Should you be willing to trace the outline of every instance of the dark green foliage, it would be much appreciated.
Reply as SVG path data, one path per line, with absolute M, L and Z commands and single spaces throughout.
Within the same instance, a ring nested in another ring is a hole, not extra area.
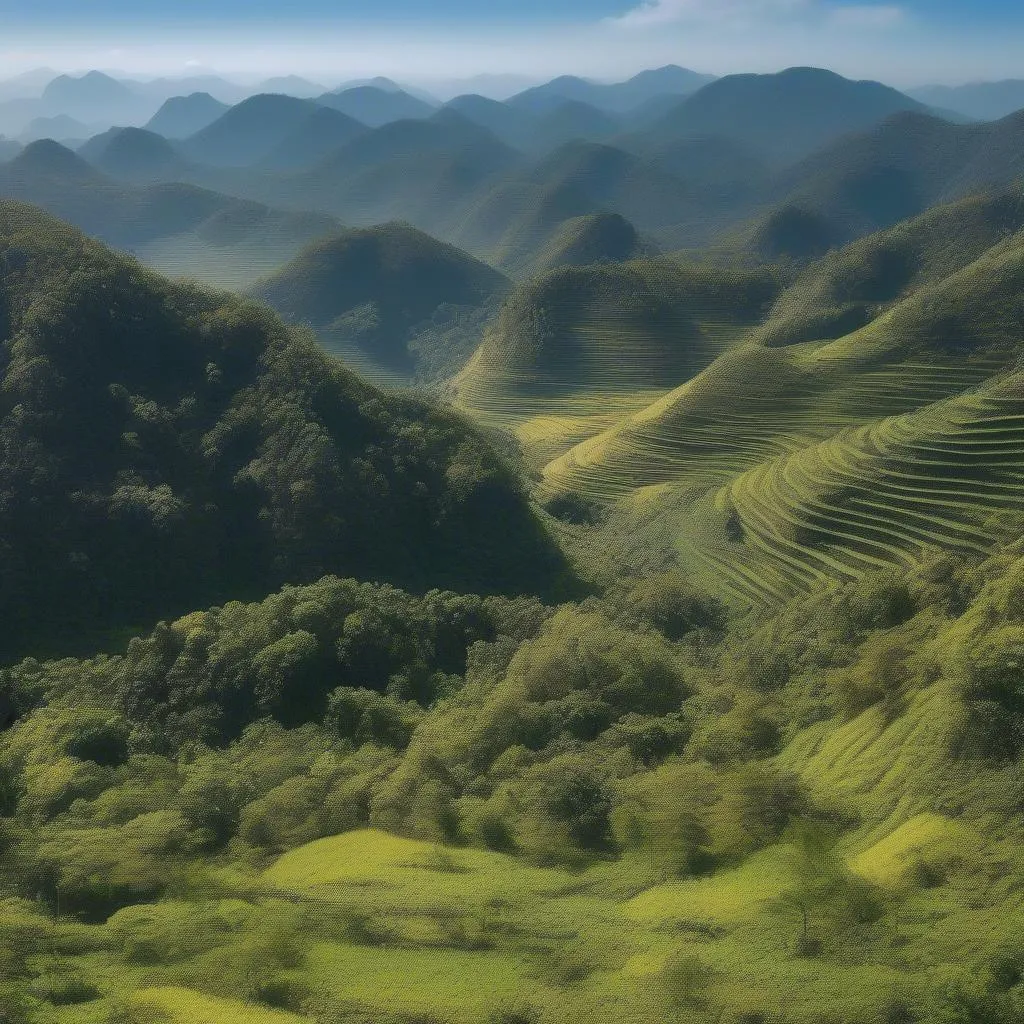
M 1024 628 L 1014 625 L 992 630 L 979 640 L 978 644 L 966 653 L 966 676 L 965 697 L 976 727 L 980 732 L 980 749 L 999 757 L 1016 757 L 1024 748 Z
M 419 585 L 445 581 L 496 589 L 530 589 L 559 559 L 509 475 L 486 446 L 455 418 L 408 399 L 386 399 L 364 385 L 258 307 L 190 288 L 169 285 L 54 222 L 20 207 L 2 208 L 0 255 L 6 269 L 0 302 L 6 317 L 0 471 L 2 501 L 0 567 L 4 582 L 2 649 L 10 653 L 61 635 L 70 643 L 80 629 L 144 621 L 225 596 L 264 591 L 286 579 L 314 579 L 335 568 Z M 288 673 L 284 653 L 281 665 L 267 665 L 268 687 Z
M 289 320 L 307 322 L 315 328 L 328 347 L 355 345 L 386 365 L 410 373 L 416 369 L 416 357 L 423 351 L 424 361 L 444 365 L 448 360 L 428 359 L 425 337 L 414 350 L 412 338 L 428 334 L 461 316 L 472 316 L 476 309 L 503 293 L 508 283 L 501 274 L 464 253 L 403 224 L 390 224 L 370 229 L 349 231 L 311 246 L 286 267 L 253 289 L 254 296 L 269 303 Z

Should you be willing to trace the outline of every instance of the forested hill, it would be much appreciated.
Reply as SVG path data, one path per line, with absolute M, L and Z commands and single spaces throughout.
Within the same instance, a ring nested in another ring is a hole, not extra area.
M 0 646 L 2 656 L 67 649 L 86 630 L 133 627 L 216 599 L 262 593 L 281 583 L 315 579 L 331 570 L 419 587 L 442 584 L 482 591 L 543 591 L 552 585 L 562 563 L 514 480 L 487 445 L 458 419 L 412 399 L 379 394 L 259 305 L 189 285 L 173 285 L 31 207 L 5 202 L 0 209 Z

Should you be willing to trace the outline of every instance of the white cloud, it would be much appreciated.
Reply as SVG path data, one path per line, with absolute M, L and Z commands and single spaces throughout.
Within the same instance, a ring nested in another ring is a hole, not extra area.
M 608 23 L 621 27 L 641 29 L 670 25 L 716 25 L 728 24 L 749 25 L 761 22 L 775 22 L 791 20 L 825 21 L 833 25 L 850 28 L 874 28 L 891 26 L 903 21 L 904 9 L 894 5 L 854 4 L 831 8 L 818 0 L 643 0 L 638 5 L 622 15 L 606 19 Z

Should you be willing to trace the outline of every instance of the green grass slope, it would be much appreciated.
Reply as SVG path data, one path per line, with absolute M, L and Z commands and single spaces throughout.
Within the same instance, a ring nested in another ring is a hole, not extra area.
M 629 521 L 649 523 L 651 544 L 662 543 L 709 585 L 756 602 L 777 600 L 824 577 L 853 575 L 888 563 L 913 563 L 929 545 L 980 552 L 1001 538 L 996 510 L 1017 507 L 1019 457 L 1012 434 L 1014 378 L 1000 379 L 1018 360 L 1022 252 L 1019 200 L 1013 193 L 953 205 L 850 247 L 807 271 L 780 300 L 771 316 L 746 345 L 719 358 L 693 380 L 554 460 L 543 469 L 543 489 L 612 505 L 626 498 L 609 536 Z M 822 524 L 834 514 L 835 535 L 828 538 Z
M 775 295 L 776 283 L 770 274 L 693 269 L 665 259 L 558 269 L 520 287 L 509 297 L 472 360 L 452 383 L 457 402 L 490 423 L 512 425 L 533 456 L 565 445 L 568 440 L 597 433 L 613 418 L 650 401 L 672 386 L 695 375 L 754 324 Z
M 490 304 L 506 291 L 507 281 L 501 274 L 472 257 L 404 224 L 389 224 L 369 229 L 349 230 L 317 244 L 301 253 L 292 263 L 258 285 L 251 293 L 292 321 L 311 323 L 326 347 L 342 356 L 354 349 L 394 372 L 415 376 L 418 359 L 426 357 L 435 371 L 454 373 L 471 353 L 464 351 L 425 353 L 423 340 L 415 351 L 410 346 L 412 338 L 456 318 L 474 318 L 481 307 Z
M 4 383 L 0 485 L 3 495 L 3 651 L 26 650 L 40 644 L 71 644 L 83 628 L 120 626 L 195 605 L 198 595 L 249 593 L 287 579 L 318 576 L 331 565 L 379 578 L 479 581 L 486 588 L 534 587 L 538 578 L 558 565 L 555 550 L 536 522 L 515 482 L 486 445 L 455 417 L 410 399 L 383 397 L 326 356 L 310 339 L 291 333 L 268 309 L 190 285 L 173 285 L 36 210 L 10 203 L 2 208 Z
M 823 1020 L 1015 1023 L 1024 1005 L 1021 878 L 1020 606 L 1024 564 L 1019 540 L 983 562 L 938 556 L 915 572 L 870 574 L 861 581 L 819 589 L 763 617 L 734 619 L 674 578 L 661 576 L 584 603 L 547 609 L 532 601 L 489 601 L 434 592 L 419 598 L 337 579 L 284 590 L 260 603 L 198 611 L 134 642 L 124 657 L 15 665 L 1 680 L 18 702 L 15 720 L 0 735 L 0 757 L 10 789 L 0 925 L 5 941 L 4 1013 L 31 1013 L 34 1021 L 261 1022 L 436 1019 L 482 1024 L 496 1017 L 545 1021 L 771 1020 L 815 1024 Z M 327 703 L 290 727 L 265 719 L 225 741 L 197 744 L 197 719 L 176 719 L 170 709 L 234 707 L 229 695 L 270 703 L 300 688 L 329 690 Z M 435 664 L 446 664 L 434 691 L 406 689 Z M 369 669 L 385 692 L 350 685 Z
M 539 252 L 534 262 L 536 271 L 541 273 L 563 266 L 585 266 L 597 263 L 624 262 L 646 255 L 649 248 L 642 241 L 636 229 L 629 221 L 617 214 L 595 214 L 585 217 L 573 218 L 561 224 L 556 234 Z

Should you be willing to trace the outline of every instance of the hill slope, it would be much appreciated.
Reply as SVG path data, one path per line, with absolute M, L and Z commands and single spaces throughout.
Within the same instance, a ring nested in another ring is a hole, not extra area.
M 194 93 L 187 96 L 172 97 L 165 102 L 145 127 L 150 131 L 170 139 L 184 139 L 195 134 L 214 122 L 229 109 L 229 105 L 219 101 L 207 93 Z
M 378 127 L 398 120 L 427 118 L 434 112 L 435 107 L 398 88 L 386 89 L 371 85 L 363 85 L 319 96 L 318 103 L 341 112 L 353 119 L 371 127 Z
M 89 140 L 76 152 L 109 176 L 126 181 L 143 182 L 179 180 L 187 173 L 188 165 L 166 138 L 149 130 L 137 128 L 115 128 Z
M 782 210 L 796 211 L 806 220 L 792 247 L 814 256 L 814 246 L 801 242 L 802 235 L 826 237 L 830 246 L 839 245 L 920 214 L 932 206 L 986 189 L 1003 188 L 1019 178 L 1024 170 L 1021 145 L 1024 140 L 1024 115 L 1015 115 L 990 124 L 957 125 L 920 113 L 900 113 L 872 130 L 836 141 L 779 176 L 765 197 L 777 202 L 767 218 L 756 222 L 752 234 L 758 231 Z
M 1020 286 L 1024 255 L 1024 207 L 1018 191 L 961 202 L 852 245 L 805 272 L 779 301 L 769 320 L 749 337 L 752 343 L 721 356 L 695 378 L 544 467 L 544 488 L 614 505 L 623 518 L 607 534 L 639 536 L 718 590 L 745 601 L 769 604 L 826 579 L 854 577 L 885 565 L 918 563 L 929 545 L 981 555 L 1004 536 L 997 511 L 1019 509 L 1024 467 L 1017 430 L 1020 408 L 1019 352 Z
M 8 203 L 0 207 L 0 258 L 4 263 L 2 304 L 6 321 L 4 388 L 10 399 L 1 422 L 3 629 L 0 646 L 6 655 L 54 642 L 70 643 L 82 629 L 138 623 L 219 598 L 259 591 L 287 579 L 315 578 L 334 568 L 382 579 L 506 588 L 533 587 L 557 567 L 558 559 L 512 480 L 483 443 L 455 418 L 414 401 L 380 396 L 260 307 L 191 287 L 173 286 L 33 209 Z
M 1024 108 L 1024 80 L 1010 80 L 972 83 L 960 86 L 934 86 L 911 90 L 910 94 L 921 101 L 934 107 L 952 110 L 972 118 L 987 121 L 1000 119 Z
M 182 142 L 182 153 L 198 163 L 222 167 L 244 167 L 263 160 L 316 111 L 316 105 L 311 101 L 283 95 L 262 94 L 251 97 L 232 107 L 214 121 Z
M 245 286 L 291 259 L 304 245 L 337 229 L 337 222 L 325 215 L 279 211 L 262 204 L 241 200 L 185 184 L 132 185 L 110 179 L 70 150 L 48 141 L 31 144 L 10 163 L 0 166 L 0 194 L 39 205 L 110 245 L 135 251 L 143 260 L 163 272 L 195 276 L 220 285 Z
M 457 402 L 488 423 L 514 429 L 532 465 L 543 462 L 654 400 L 668 389 L 693 376 L 741 338 L 774 298 L 777 285 L 771 275 L 687 267 L 666 259 L 555 270 L 521 286 L 509 296 L 471 361 L 452 383 Z
M 507 281 L 501 274 L 464 253 L 406 225 L 390 224 L 369 229 L 347 231 L 308 248 L 286 267 L 257 286 L 251 293 L 281 312 L 289 320 L 311 323 L 327 346 L 342 355 L 354 348 L 394 371 L 413 374 L 426 353 L 410 350 L 411 339 L 439 322 L 468 316 L 506 291 Z M 451 354 L 435 353 L 429 361 L 435 370 L 449 364 L 453 373 L 470 352 L 460 351 Z
M 534 113 L 546 112 L 567 101 L 587 104 L 609 112 L 624 113 L 654 99 L 666 96 L 681 97 L 697 91 L 714 80 L 714 76 L 700 74 L 675 65 L 669 65 L 661 68 L 644 71 L 623 82 L 615 83 L 593 82 L 573 76 L 562 76 L 542 85 L 525 90 L 507 101 L 509 106 Z
M 647 147 L 656 147 L 674 139 L 722 136 L 779 165 L 789 164 L 847 133 L 865 130 L 899 111 L 925 111 L 924 105 L 897 91 L 875 82 L 854 82 L 827 71 L 811 68 L 793 68 L 774 75 L 735 75 L 717 80 L 686 99 L 642 135 Z

